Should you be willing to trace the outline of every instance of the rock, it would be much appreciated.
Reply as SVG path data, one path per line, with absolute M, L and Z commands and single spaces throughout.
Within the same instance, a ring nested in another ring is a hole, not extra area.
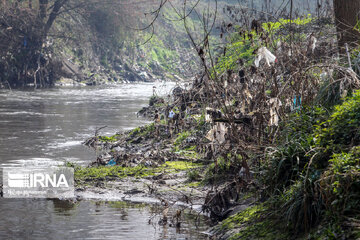
M 73 78 L 75 77 L 80 80 L 82 80 L 84 79 L 84 75 L 79 66 L 74 63 L 68 59 L 64 58 L 62 60 L 62 68 L 63 74 L 67 77 Z

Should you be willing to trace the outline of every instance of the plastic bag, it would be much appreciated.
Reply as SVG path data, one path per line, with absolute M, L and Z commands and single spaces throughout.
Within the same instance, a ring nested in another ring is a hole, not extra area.
M 264 58 L 268 66 L 269 66 L 276 61 L 276 56 L 271 53 L 266 47 L 262 47 L 257 50 L 257 56 L 255 60 L 255 66 L 258 67 L 260 66 L 260 61 Z

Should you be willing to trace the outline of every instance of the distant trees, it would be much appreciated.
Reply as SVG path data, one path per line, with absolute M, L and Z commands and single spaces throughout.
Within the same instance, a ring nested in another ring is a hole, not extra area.
M 360 34 L 359 30 L 355 29 L 359 22 L 360 0 L 334 0 L 334 9 L 337 28 L 338 36 L 338 45 L 340 50 L 343 54 L 345 45 L 347 42 L 351 46 L 357 46 L 360 38 Z
M 135 28 L 140 28 L 133 22 L 141 22 L 144 17 L 144 12 L 148 12 L 152 5 L 156 5 L 157 0 L 41 0 L 0 0 L 0 85 L 8 85 L 12 87 L 16 87 L 33 84 L 37 87 L 52 85 L 53 81 L 60 76 L 54 76 L 60 72 L 61 65 L 58 60 L 55 63 L 53 55 L 47 54 L 52 52 L 52 42 L 59 36 L 64 39 L 70 38 L 75 42 L 77 36 L 73 36 L 69 27 L 80 19 L 90 26 L 95 34 L 91 36 L 95 38 L 97 52 L 105 57 L 110 54 L 112 59 L 116 53 L 113 49 L 118 49 L 119 39 L 127 37 L 130 27 Z M 61 19 L 61 28 L 52 28 L 56 19 L 61 15 L 67 19 Z M 66 29 L 69 31 L 59 33 L 58 29 Z M 112 43 L 114 47 L 110 52 L 109 50 Z M 94 37 L 97 33 L 99 36 Z
M 19 0 L 9 2 L 3 1 L 0 7 L 0 54 L 2 57 L 0 60 L 0 82 L 5 82 L 12 86 L 21 86 L 32 82 L 36 85 L 44 86 L 52 84 L 49 75 L 51 72 L 44 68 L 48 63 L 42 51 L 45 41 L 54 22 L 63 7 L 69 0 L 29 0 L 27 1 Z

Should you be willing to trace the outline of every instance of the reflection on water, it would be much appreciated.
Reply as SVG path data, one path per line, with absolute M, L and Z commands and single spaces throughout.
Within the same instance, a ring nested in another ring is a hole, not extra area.
M 87 164 L 95 158 L 94 152 L 80 144 L 83 140 L 94 134 L 95 129 L 102 126 L 108 126 L 100 133 L 105 134 L 113 134 L 119 130 L 127 130 L 146 123 L 144 119 L 137 118 L 135 113 L 147 104 L 149 98 L 152 94 L 154 84 L 127 84 L 118 86 L 95 87 L 17 91 L 0 90 L 0 165 L 5 166 L 13 165 L 40 166 L 58 165 L 66 161 L 76 161 L 83 164 Z M 183 220 L 180 230 L 173 227 L 158 225 L 156 218 L 158 211 L 158 206 L 131 205 L 119 202 L 113 203 L 82 201 L 75 203 L 57 200 L 35 199 L 8 199 L 0 198 L 0 239 L 129 239 L 200 239 L 204 236 L 200 234 L 206 227 L 197 229 L 192 215 L 188 215 Z M 165 90 L 169 91 L 173 85 L 163 86 L 157 83 L 157 91 Z
M 75 203 L 57 200 L 0 199 L 0 203 L 2 207 L 2 217 L 0 217 L 0 238 L 3 239 L 206 239 L 206 237 L 202 232 L 206 231 L 207 226 L 203 224 L 198 226 L 194 215 L 188 214 L 182 214 L 180 229 L 173 225 L 162 226 L 158 224 L 161 214 L 162 208 L 156 205 L 133 204 L 121 202 L 102 202 L 82 201 Z M 173 213 L 169 212 L 169 216 Z

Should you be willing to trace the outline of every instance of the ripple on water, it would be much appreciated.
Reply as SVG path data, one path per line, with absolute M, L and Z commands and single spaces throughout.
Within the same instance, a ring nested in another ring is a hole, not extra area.
M 0 162 L 2 167 L 24 166 L 29 167 L 44 167 L 61 165 L 68 161 L 75 162 L 84 165 L 96 157 L 93 151 L 79 144 L 94 133 L 95 129 L 102 126 L 109 126 L 100 133 L 110 135 L 121 129 L 128 130 L 148 122 L 143 119 L 137 119 L 134 113 L 146 105 L 155 85 L 157 94 L 167 94 L 175 84 L 171 84 L 165 87 L 162 83 L 147 83 L 145 84 L 127 84 L 115 86 L 33 90 L 25 91 L 0 91 Z M 122 199 L 128 200 L 129 196 L 123 196 L 115 192 L 105 194 L 85 193 L 84 198 L 89 200 L 71 203 L 65 201 L 40 199 L 8 199 L 0 198 L 0 239 L 113 239 L 203 239 L 199 233 L 206 230 L 206 226 L 195 230 L 195 221 L 183 219 L 181 230 L 172 227 L 153 224 L 159 222 L 157 217 L 159 212 L 156 205 L 146 206 L 140 204 L 135 206 L 118 202 L 97 202 Z M 153 199 L 137 198 L 132 201 L 152 203 Z M 195 215 L 187 215 L 191 219 Z

